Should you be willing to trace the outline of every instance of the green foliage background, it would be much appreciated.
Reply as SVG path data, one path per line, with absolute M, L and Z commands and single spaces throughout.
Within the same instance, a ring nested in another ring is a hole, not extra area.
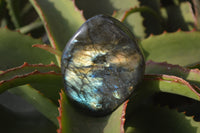
M 0 106 L 0 132 L 11 133 L 15 132 L 18 133 L 42 133 L 46 132 L 51 133 L 80 133 L 84 132 L 91 133 L 147 133 L 151 132 L 158 133 L 200 133 L 200 88 L 200 64 L 200 31 L 200 0 L 153 0 L 149 1 L 145 0 L 72 0 L 0 0 Z M 82 113 L 71 106 L 67 99 L 63 89 L 62 77 L 60 70 L 60 60 L 62 51 L 69 39 L 84 22 L 89 18 L 98 14 L 104 14 L 112 16 L 122 22 L 132 31 L 144 53 L 146 64 L 146 68 L 144 78 L 141 84 L 139 84 L 132 97 L 111 114 L 103 117 L 93 117 Z

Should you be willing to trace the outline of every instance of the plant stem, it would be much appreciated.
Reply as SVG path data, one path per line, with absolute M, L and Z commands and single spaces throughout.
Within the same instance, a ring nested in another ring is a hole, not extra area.
M 25 15 L 27 12 L 31 10 L 32 6 L 29 1 L 27 4 L 26 2 L 26 4 L 20 13 L 20 15 L 21 17 Z
M 23 34 L 25 34 L 33 30 L 42 26 L 43 26 L 43 23 L 37 19 L 37 20 L 25 26 L 18 29 L 16 30 L 18 30 Z
M 138 7 L 132 8 L 126 11 L 121 19 L 121 23 L 122 22 L 131 14 L 137 12 L 146 12 L 151 14 L 157 19 L 160 21 L 163 19 L 152 9 L 148 7 L 144 6 L 140 7 Z
M 17 14 L 19 12 L 15 11 L 14 6 L 15 6 L 13 0 L 6 0 L 7 4 L 7 8 L 8 8 L 11 19 L 15 27 L 15 28 L 19 28 L 20 26 L 20 24 Z

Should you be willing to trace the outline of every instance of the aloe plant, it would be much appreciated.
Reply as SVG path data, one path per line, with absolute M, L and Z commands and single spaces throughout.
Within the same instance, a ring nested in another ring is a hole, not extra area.
M 200 133 L 200 125 L 200 68 L 200 31 L 200 0 L 171 0 L 167 1 L 163 0 L 154 0 L 150 1 L 140 0 L 104 0 L 100 1 L 88 0 L 83 1 L 59 0 L 17 0 L 0 0 L 0 55 L 1 59 L 0 72 L 0 119 L 0 130 L 5 133 L 22 132 L 77 133 L 103 133 L 147 133 L 152 132 L 173 133 Z M 135 35 L 144 54 L 146 62 L 146 68 L 143 80 L 137 87 L 132 96 L 112 113 L 106 116 L 96 117 L 82 113 L 71 105 L 66 96 L 61 75 L 60 64 L 61 53 L 67 42 L 82 24 L 89 18 L 97 14 L 106 14 L 114 17 L 124 23 Z M 17 101 L 12 101 L 12 97 L 18 97 Z

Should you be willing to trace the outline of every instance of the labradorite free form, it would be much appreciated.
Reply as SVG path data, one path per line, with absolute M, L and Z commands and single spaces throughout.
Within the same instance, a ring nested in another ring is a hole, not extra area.
M 140 82 L 143 76 L 144 72 L 145 65 L 143 56 L 137 44 L 133 35 L 122 23 L 115 19 L 111 17 L 103 15 L 98 15 L 91 18 L 84 23 L 67 44 L 64 50 L 62 57 L 62 62 L 61 66 L 64 79 L 66 93 L 69 99 L 76 105 L 85 111 L 97 115 L 105 115 L 113 111 L 120 105 L 131 95 L 134 90 L 136 85 Z

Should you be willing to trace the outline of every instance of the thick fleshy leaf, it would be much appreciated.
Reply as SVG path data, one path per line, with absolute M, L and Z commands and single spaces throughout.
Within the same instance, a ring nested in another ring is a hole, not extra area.
M 80 11 L 77 10 L 74 5 L 74 1 L 70 0 L 61 0 L 57 1 L 53 0 L 30 0 L 30 1 L 38 13 L 43 22 L 45 27 L 48 34 L 48 36 L 51 42 L 52 47 L 58 49 L 58 50 L 62 50 L 65 46 L 68 41 L 71 37 L 85 21 Z
M 190 116 L 196 121 L 200 122 L 200 102 L 186 97 L 176 95 L 168 93 L 158 93 L 153 96 L 153 102 L 155 105 L 168 106 L 169 106 L 170 109 L 176 109 L 180 112 L 184 112 L 186 116 Z
M 65 94 L 63 90 L 60 95 L 61 95 L 61 97 L 60 102 L 59 100 L 60 105 L 59 109 L 60 115 L 58 118 L 60 126 L 60 128 L 56 131 L 59 133 L 81 133 L 85 132 L 90 133 L 103 133 L 101 132 L 108 133 L 122 133 L 124 132 L 124 128 L 125 117 L 124 119 L 126 107 L 128 101 L 127 101 L 123 104 L 111 114 L 107 116 L 101 117 L 90 116 L 89 114 L 84 114 L 77 109 L 70 105 L 70 104 L 67 99 Z
M 200 94 L 195 90 L 200 89 L 195 86 L 190 85 L 189 82 L 188 82 L 181 78 L 175 76 L 163 75 L 145 75 L 143 82 L 140 85 L 138 91 L 140 88 L 140 91 L 147 91 L 143 94 L 149 96 L 159 92 L 163 92 L 175 94 L 183 96 L 194 99 L 200 101 Z
M 59 50 L 48 45 L 44 44 L 45 45 L 40 44 L 36 44 L 34 45 L 33 46 L 33 47 L 37 47 L 47 51 L 51 53 L 52 54 L 56 55 L 57 59 L 57 62 L 60 67 L 61 62 L 61 58 L 62 52 Z
M 188 116 L 194 117 L 192 118 L 196 121 L 200 121 L 200 102 L 198 102 L 194 101 L 196 102 L 191 102 L 188 104 L 183 104 L 183 105 L 178 107 L 178 110 L 181 112 L 186 112 L 184 113 Z
M 183 113 L 179 113 L 178 111 L 174 110 L 170 110 L 169 108 L 165 107 L 157 107 L 150 105 L 141 105 L 140 107 L 134 108 L 131 114 L 128 118 L 125 125 L 126 125 L 126 133 L 148 133 L 150 132 L 157 133 L 199 133 L 200 131 L 200 122 L 198 122 L 194 121 L 192 117 L 188 117 Z
M 39 71 L 35 71 L 26 75 L 18 76 L 11 78 L 13 79 L 8 80 L 4 80 L 0 82 L 0 88 L 1 92 L 2 92 L 8 89 L 22 85 L 29 84 L 34 84 L 38 85 L 43 84 L 53 84 L 59 86 L 57 87 L 62 86 L 61 74 L 58 74 L 54 72 L 40 73 Z M 44 90 L 39 90 L 44 93 L 44 92 L 48 93 L 46 95 L 50 97 L 52 97 L 52 99 L 56 99 L 55 98 L 57 94 L 55 93 L 53 94 L 51 93 L 60 90 L 48 90 L 48 88 L 40 88 Z M 51 94 L 53 95 L 51 96 L 47 95 L 49 94 Z
M 58 87 L 62 88 L 63 86 L 61 77 L 60 72 L 60 68 L 54 64 L 46 65 L 38 64 L 40 65 L 31 65 L 27 63 L 22 64 L 24 65 L 15 68 L 9 69 L 0 74 L 0 91 L 1 93 L 10 88 L 26 84 L 30 84 L 35 88 L 46 96 L 51 99 L 56 103 L 57 103 L 57 99 L 59 98 L 59 91 L 57 87 Z M 36 76 L 39 75 L 41 76 Z
M 191 30 L 195 28 L 196 26 L 196 20 L 193 13 L 192 7 L 190 3 L 191 2 L 181 2 L 180 5 L 172 5 L 165 7 L 164 6 L 161 10 L 162 15 L 166 22 L 166 30 L 171 32 L 176 30 L 181 29 L 185 31 Z
M 60 57 L 61 60 L 61 55 L 62 55 L 61 51 L 58 50 L 53 48 L 46 44 L 41 45 L 43 44 L 36 44 L 31 47 L 37 47 L 47 51 Z
M 82 0 L 80 1 L 76 1 L 77 6 L 82 10 L 83 10 L 84 16 L 87 18 L 89 18 L 95 15 L 100 14 L 106 14 L 111 16 L 115 10 L 115 14 L 114 17 L 120 20 L 123 16 L 125 12 L 131 8 L 138 7 L 140 6 L 140 4 L 138 0 L 103 0 L 99 1 L 89 0 Z M 146 36 L 145 29 L 143 22 L 144 18 L 142 16 L 140 12 L 137 12 L 133 13 L 126 18 L 124 22 L 128 28 L 132 31 L 137 38 L 143 38 Z
M 126 101 L 115 111 L 111 114 L 109 120 L 108 118 L 108 122 L 104 129 L 104 133 L 124 133 L 124 125 L 126 120 L 125 117 L 127 105 L 129 100 Z
M 20 1 L 9 0 L 5 0 L 7 4 L 7 8 L 9 12 L 9 14 L 13 23 L 15 27 L 15 28 L 19 28 L 20 27 L 20 23 L 19 18 L 20 20 L 19 11 L 19 7 L 21 3 L 20 2 Z
M 135 36 L 136 38 L 141 39 L 145 37 L 146 37 L 147 34 L 145 32 L 146 29 L 143 24 L 144 18 L 142 17 L 140 12 L 136 12 L 131 14 L 124 20 L 125 25 L 130 29 Z M 129 10 L 128 8 L 127 10 Z
M 152 34 L 158 34 L 162 33 L 163 29 L 163 20 L 160 15 L 160 4 L 161 6 L 160 0 L 153 0 L 149 1 L 145 0 L 139 0 L 140 2 L 140 7 L 145 6 L 149 7 L 152 11 L 148 12 L 142 12 L 142 16 L 144 17 L 144 21 L 143 23 L 146 29 L 145 32 L 147 33 L 147 37 L 148 36 Z M 153 11 L 154 13 L 151 12 Z
M 31 104 L 40 112 L 50 120 L 56 125 L 58 126 L 58 122 L 56 118 L 57 118 L 58 114 L 58 112 L 56 104 L 55 104 L 45 96 L 35 89 L 30 86 L 26 85 L 27 86 L 23 86 L 16 88 L 14 88 L 10 90 L 9 91 L 17 95 L 18 95 L 23 98 L 28 102 Z
M 192 1 L 194 5 L 195 15 L 195 16 L 197 23 L 196 21 L 197 25 L 197 29 L 200 30 L 200 1 L 198 0 L 194 0 Z
M 179 118 L 178 112 L 177 112 L 171 116 L 171 113 L 165 108 L 155 107 L 154 103 L 155 94 L 157 94 L 160 92 L 164 92 L 168 94 L 177 94 L 176 96 L 175 100 L 179 100 L 178 99 L 177 95 L 188 97 L 196 100 L 193 101 L 200 101 L 200 95 L 195 91 L 195 87 L 190 85 L 188 82 L 178 77 L 166 75 L 146 75 L 145 74 L 144 79 L 142 82 L 135 91 L 127 107 L 127 113 L 126 111 L 127 117 L 126 115 L 127 120 L 125 124 L 126 129 L 125 127 L 127 133 L 132 133 L 161 132 L 186 132 L 190 131 L 195 133 L 199 127 L 199 123 L 194 121 L 192 116 L 189 122 L 184 114 L 182 114 L 182 118 Z M 186 125 L 188 126 L 184 126 L 184 129 L 175 127 L 180 125 Z M 148 70 L 148 66 L 147 64 L 147 68 Z M 179 121 L 180 119 L 180 122 L 176 122 Z
M 20 75 L 22 76 L 32 72 L 36 70 L 42 73 L 49 72 L 49 71 L 53 71 L 57 73 L 61 73 L 60 68 L 54 64 L 47 65 L 39 64 L 33 64 L 35 65 L 29 64 L 25 62 L 24 64 L 18 67 L 12 68 L 5 71 L 1 74 L 0 75 L 0 81 L 6 80 L 10 80 L 14 77 L 16 76 L 20 76 Z
M 147 60 L 151 60 L 159 62 L 163 62 L 165 61 L 172 64 L 178 64 L 182 66 L 193 64 L 200 61 L 200 54 L 194 54 L 196 53 L 200 53 L 200 44 L 199 46 L 200 38 L 200 33 L 198 32 L 186 32 L 178 31 L 180 32 L 170 33 L 165 33 L 161 35 L 156 36 L 152 36 L 148 38 L 141 41 L 142 48 L 143 48 L 146 59 Z
M 191 64 L 187 66 L 186 67 L 190 69 L 200 69 L 200 63 L 198 62 L 199 63 Z
M 165 62 L 159 63 L 151 61 L 148 61 L 146 64 L 146 68 L 145 73 L 148 74 L 163 74 L 172 75 L 183 78 L 184 79 L 188 81 L 193 84 L 198 85 L 196 86 L 200 87 L 200 70 L 198 69 L 191 69 L 182 67 L 178 65 L 175 65 L 169 64 Z
M 63 87 L 61 76 L 61 74 L 59 73 L 54 72 L 50 71 L 51 72 L 45 72 L 43 73 L 36 70 L 36 71 L 31 72 L 23 75 L 16 75 L 13 77 L 7 80 L 1 80 L 0 83 L 0 92 L 6 91 L 8 89 L 22 85 L 29 84 L 30 84 L 36 88 L 40 91 L 45 95 L 51 99 L 55 102 L 57 102 L 58 92 L 60 90 L 54 88 L 57 87 Z M 52 86 L 49 88 L 47 87 Z
M 18 32 L 14 32 L 4 28 L 2 29 L 0 29 L 0 58 L 1 56 L 0 70 L 5 70 L 14 67 L 18 66 L 26 62 L 33 64 L 40 63 L 48 64 L 52 61 L 55 62 L 55 56 L 43 50 L 38 49 L 36 48 L 32 48 L 32 45 L 35 44 L 42 43 L 41 40 L 35 39 L 29 36 L 23 35 Z

